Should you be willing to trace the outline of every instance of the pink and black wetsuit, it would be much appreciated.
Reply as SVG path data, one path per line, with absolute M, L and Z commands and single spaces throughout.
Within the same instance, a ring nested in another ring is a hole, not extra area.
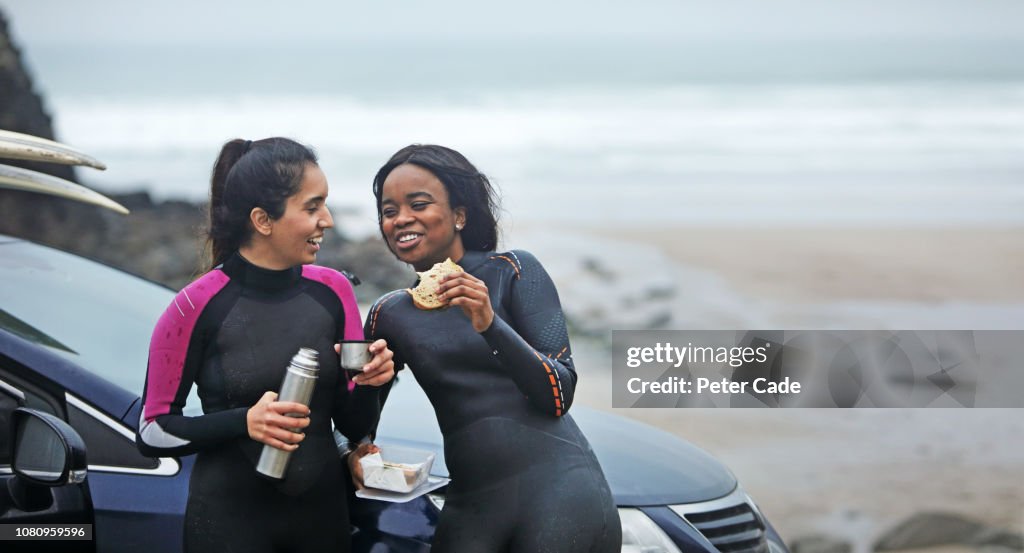
M 571 406 L 577 378 L 565 322 L 555 286 L 541 264 L 528 252 L 515 251 L 504 253 L 469 251 L 458 262 L 465 271 L 486 282 L 495 316 L 491 327 L 479 334 L 459 307 L 426 311 L 416 308 L 403 289 L 379 298 L 368 315 L 365 328 L 368 338 L 385 338 L 395 353 L 396 370 L 406 364 L 432 403 L 444 438 L 445 460 L 452 479 L 432 546 L 432 552 L 473 551 L 532 553 L 543 551 L 570 553 L 620 551 L 621 526 L 611 493 L 592 448 L 567 412 Z
M 152 337 L 142 417 L 137 441 L 141 452 L 152 457 L 198 454 L 191 477 L 185 528 L 186 551 L 348 551 L 349 535 L 344 472 L 332 435 L 331 422 L 353 441 L 365 436 L 376 422 L 380 408 L 378 388 L 359 386 L 350 391 L 333 347 L 341 339 L 362 339 L 360 320 L 350 282 L 336 271 L 314 265 L 274 271 L 254 266 L 237 254 L 181 291 L 159 321 Z M 247 436 L 246 413 L 266 391 L 277 391 L 290 359 L 303 346 L 319 351 L 320 374 L 310 405 L 310 424 L 305 430 L 306 437 L 292 455 L 285 478 L 278 482 L 264 478 L 254 470 L 263 445 Z M 204 415 L 191 417 L 181 414 L 192 385 L 197 385 Z

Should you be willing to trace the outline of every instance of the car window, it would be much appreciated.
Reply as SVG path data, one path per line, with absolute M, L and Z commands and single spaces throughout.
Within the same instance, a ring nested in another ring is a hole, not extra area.
M 101 466 L 146 469 L 155 469 L 159 464 L 158 460 L 143 456 L 139 451 L 133 439 L 126 436 L 123 431 L 119 431 L 110 425 L 119 423 L 102 420 L 69 402 L 67 407 L 68 413 L 68 421 L 84 440 L 88 454 L 88 461 L 90 466 Z
M 175 295 L 169 289 L 121 271 L 57 250 L 18 240 L 0 242 L 0 305 L 0 327 L 47 348 L 81 366 L 130 391 L 141 395 L 144 384 L 151 333 L 159 317 Z M 185 412 L 198 412 L 198 399 L 193 393 Z

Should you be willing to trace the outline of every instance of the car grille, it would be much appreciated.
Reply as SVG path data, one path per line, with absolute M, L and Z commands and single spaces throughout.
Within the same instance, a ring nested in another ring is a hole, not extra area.
M 670 507 L 704 536 L 722 553 L 768 553 L 768 546 L 765 534 L 765 527 L 758 512 L 754 510 L 745 494 L 735 492 L 727 497 L 707 503 L 679 505 Z

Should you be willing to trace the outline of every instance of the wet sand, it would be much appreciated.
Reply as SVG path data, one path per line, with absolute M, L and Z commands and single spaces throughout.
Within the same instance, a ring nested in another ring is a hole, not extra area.
M 702 447 L 726 463 L 788 541 L 816 533 L 850 541 L 855 553 L 870 551 L 871 542 L 882 533 L 917 512 L 949 512 L 995 527 L 1024 534 L 1024 409 L 733 409 L 612 409 L 610 353 L 598 342 L 577 339 L 574 349 L 581 376 L 577 402 L 657 426 Z M 776 328 L 816 328 L 807 321 L 844 326 L 858 307 L 870 311 L 879 324 L 895 328 L 1024 328 L 1024 229 L 682 229 L 593 229 L 587 234 L 605 245 L 603 260 L 632 259 L 633 249 L 655 248 L 667 262 L 723 280 L 724 286 L 696 289 L 682 282 L 676 293 L 729 295 L 729 301 L 717 301 L 696 320 L 744 320 L 743 314 L 729 312 L 731 306 L 770 306 L 763 321 L 780 323 Z M 555 275 L 560 288 L 573 285 Z
M 889 229 L 738 229 L 670 227 L 665 229 L 590 229 L 593 234 L 656 247 L 673 260 L 720 274 L 735 288 L 746 295 L 767 299 L 804 302 L 843 300 L 888 300 L 929 302 L 956 300 L 985 302 L 1024 301 L 1024 228 L 968 229 L 933 228 Z

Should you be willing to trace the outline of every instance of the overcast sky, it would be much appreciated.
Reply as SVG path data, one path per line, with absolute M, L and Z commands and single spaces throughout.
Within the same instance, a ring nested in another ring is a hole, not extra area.
M 438 38 L 469 39 L 539 37 L 576 39 L 647 36 L 659 38 L 785 38 L 789 39 L 891 37 L 1024 39 L 1024 0 L 517 0 L 513 2 L 485 2 L 478 0 L 400 0 L 348 2 L 333 0 L 294 0 L 287 2 L 266 2 L 258 0 L 178 0 L 162 2 L 135 0 L 0 0 L 0 5 L 11 21 L 15 35 L 25 45 L 74 44 L 207 44 L 281 40 L 325 43 L 371 37 L 383 40 Z

